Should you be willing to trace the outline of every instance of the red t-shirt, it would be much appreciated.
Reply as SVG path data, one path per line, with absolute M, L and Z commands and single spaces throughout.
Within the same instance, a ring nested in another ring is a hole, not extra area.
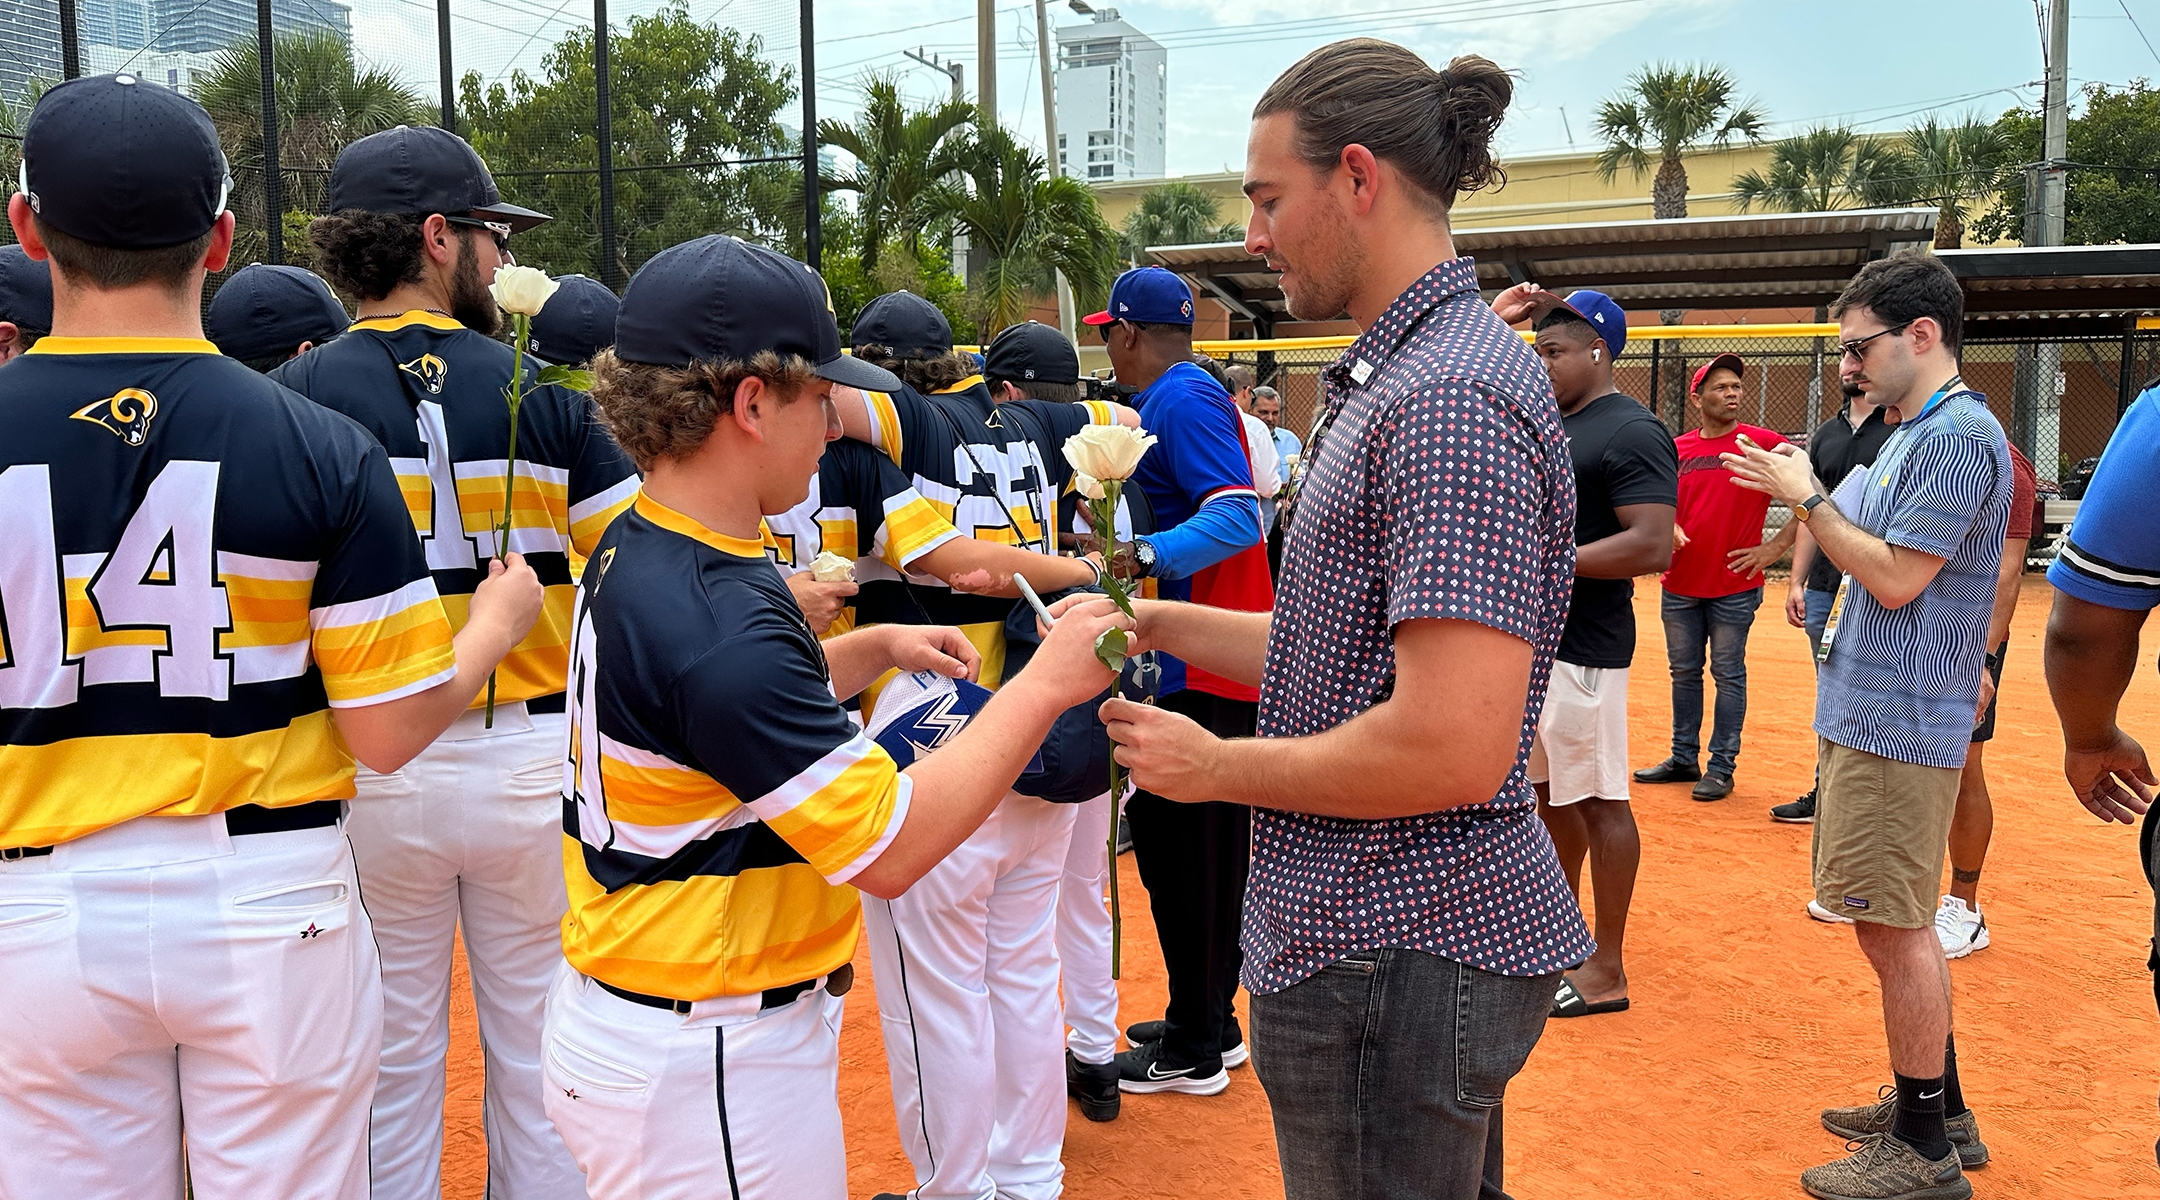
M 1738 452 L 1738 435 L 1745 434 L 1762 448 L 1774 448 L 1788 441 L 1775 431 L 1740 423 L 1734 431 L 1720 438 L 1707 439 L 1694 429 L 1675 439 L 1680 471 L 1676 520 L 1689 539 L 1687 545 L 1676 550 L 1662 584 L 1667 592 L 1707 600 L 1764 586 L 1762 576 L 1740 576 L 1727 567 L 1729 552 L 1762 543 L 1765 519 L 1771 501 L 1768 494 L 1737 486 L 1719 455 Z
M 2029 540 L 2034 534 L 2035 510 L 2037 506 L 2037 479 L 2035 470 L 2029 459 L 2013 443 L 2009 447 L 2013 465 L 2013 500 L 2005 539 L 2023 538 Z

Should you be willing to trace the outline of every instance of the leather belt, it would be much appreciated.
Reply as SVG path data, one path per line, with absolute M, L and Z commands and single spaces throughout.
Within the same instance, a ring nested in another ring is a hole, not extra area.
M 298 805 L 274 808 L 251 804 L 239 806 L 225 811 L 224 816 L 229 836 L 239 836 L 320 828 L 336 825 L 343 814 L 343 801 L 322 800 Z M 53 853 L 55 846 L 32 846 L 0 849 L 0 863 L 47 856 Z
M 696 1002 L 663 997 L 636 992 L 595 979 L 592 981 L 609 993 L 632 1003 L 673 1012 L 679 1015 L 689 1015 Z M 811 979 L 764 990 L 761 994 L 760 1011 L 775 1009 L 793 1003 L 820 983 L 820 979 Z M 850 962 L 822 978 L 827 991 L 834 996 L 844 996 L 852 987 L 854 971 Z

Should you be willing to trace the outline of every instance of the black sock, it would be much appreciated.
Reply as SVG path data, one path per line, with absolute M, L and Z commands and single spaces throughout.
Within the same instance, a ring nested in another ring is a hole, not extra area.
M 1891 1133 L 1896 1137 L 1911 1146 L 1929 1161 L 1940 1160 L 1951 1151 L 1944 1124 L 1945 1081 L 1941 1078 L 1919 1079 L 1896 1074 L 1896 1100 Z
M 1946 1118 L 1959 1116 L 1969 1111 L 1960 1086 L 1953 1033 L 1946 1043 L 1944 1087 L 1944 1110 Z

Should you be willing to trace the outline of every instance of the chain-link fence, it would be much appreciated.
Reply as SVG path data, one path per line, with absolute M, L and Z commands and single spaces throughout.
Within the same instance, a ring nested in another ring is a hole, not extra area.
M 2160 333 L 2145 332 L 2124 337 L 2029 343 L 1967 342 L 1963 352 L 1964 378 L 1984 395 L 2012 441 L 2031 458 L 2045 481 L 2070 480 L 2080 462 L 2098 455 L 2114 429 L 2120 409 L 2160 370 Z M 1676 434 L 1701 423 L 1687 400 L 1693 371 L 1722 353 L 1738 354 L 1746 365 L 1741 421 L 1772 429 L 1800 441 L 1842 406 L 1834 326 L 1822 336 L 1762 335 L 1728 329 L 1705 333 L 1684 327 L 1669 334 L 1635 331 L 1615 365 L 1616 387 L 1650 405 Z M 1302 435 L 1311 425 L 1321 390 L 1321 371 L 1336 360 L 1348 338 L 1205 343 L 1201 348 L 1222 361 L 1247 363 L 1283 397 L 1283 425 Z
M 469 139 L 488 162 L 506 199 L 556 218 L 512 243 L 519 260 L 556 274 L 585 273 L 616 287 L 659 249 L 710 232 L 736 233 L 805 258 L 811 226 L 803 201 L 803 130 L 815 126 L 803 93 L 803 39 L 811 6 L 779 0 L 670 0 L 608 15 L 606 0 L 580 5 L 532 0 L 0 0 L 0 177 L 14 181 L 21 126 L 37 95 L 66 76 L 124 71 L 193 96 L 213 114 L 231 164 L 238 229 L 233 267 L 256 261 L 311 264 L 308 223 L 326 210 L 329 170 L 340 148 L 361 136 L 401 124 L 444 124 Z

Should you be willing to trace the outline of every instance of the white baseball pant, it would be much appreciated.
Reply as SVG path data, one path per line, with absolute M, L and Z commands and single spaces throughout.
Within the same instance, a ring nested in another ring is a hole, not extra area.
M 56 847 L 50 855 L 0 863 L 0 1193 L 7 1200 L 115 1200 L 182 1195 L 183 1153 L 197 1200 L 362 1200 L 368 1189 L 367 1123 L 381 1033 L 377 959 L 345 835 L 337 826 L 233 837 L 217 816 L 139 818 Z
M 568 903 L 562 872 L 562 788 L 566 728 L 563 714 L 528 714 L 523 704 L 499 705 L 492 730 L 478 711 L 466 713 L 434 744 L 392 776 L 361 772 L 348 826 L 383 966 L 383 1045 L 371 1125 L 374 1200 L 439 1200 L 453 943 L 461 926 L 484 1054 L 489 1193 L 519 1200 L 581 1200 L 587 1194 L 577 1168 L 546 1118 L 541 1099 L 540 1039 L 546 993 L 562 960 L 560 921 Z
M 1109 794 L 1078 804 L 1059 890 L 1056 944 L 1061 965 L 1065 1021 L 1069 1028 L 1066 1045 L 1080 1062 L 1099 1065 L 1113 1062 L 1116 1053 L 1118 1001 L 1116 983 L 1111 976 L 1112 925 L 1105 897 L 1109 870 L 1108 836 L 1111 818 Z
M 547 1001 L 544 1078 L 546 1110 L 584 1174 L 594 1200 L 846 1200 L 846 1154 L 837 1099 L 838 1035 L 845 1000 L 816 986 L 788 1005 L 761 1010 L 759 995 L 702 1001 L 684 1016 L 617 997 L 564 964 Z
M 896 901 L 864 897 L 864 910 L 900 1139 L 914 1167 L 919 1200 L 1053 1200 L 1062 1193 L 1062 1148 L 1066 1116 L 1055 926 L 1058 893 L 1076 808 L 1010 792 L 979 829 Z

